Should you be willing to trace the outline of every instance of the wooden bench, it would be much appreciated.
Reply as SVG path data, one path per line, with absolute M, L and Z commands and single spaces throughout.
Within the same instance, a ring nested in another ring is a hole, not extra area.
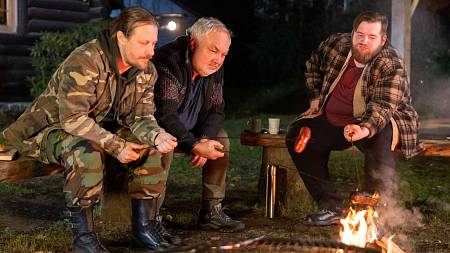
M 64 167 L 54 164 L 45 164 L 40 162 L 35 159 L 17 154 L 13 160 L 9 161 L 0 161 L 0 182 L 13 182 L 33 178 L 35 177 L 51 175 L 60 173 L 64 171 Z M 185 153 L 177 152 L 174 154 L 174 158 L 182 157 L 186 155 Z
M 61 166 L 50 164 L 51 165 L 44 164 L 32 158 L 23 156 L 18 156 L 17 158 L 11 161 L 0 161 L 0 182 L 14 182 L 19 180 L 28 179 L 35 177 L 50 175 L 60 173 L 64 170 Z
M 240 142 L 242 145 L 262 147 L 263 150 L 260 170 L 259 187 L 259 199 L 261 204 L 264 205 L 266 201 L 266 179 L 268 165 L 273 165 L 278 166 L 276 187 L 277 193 L 275 204 L 275 213 L 280 216 L 294 217 L 299 211 L 303 212 L 306 209 L 311 206 L 312 200 L 301 179 L 285 145 L 285 134 L 278 134 L 274 135 L 265 133 L 242 132 L 240 136 Z M 442 157 L 450 157 L 450 141 L 448 136 L 450 136 L 450 120 L 446 120 L 442 122 L 431 121 L 422 123 L 421 133 L 423 133 L 420 139 L 423 144 L 425 149 L 419 156 Z M 357 149 L 351 148 L 347 150 Z

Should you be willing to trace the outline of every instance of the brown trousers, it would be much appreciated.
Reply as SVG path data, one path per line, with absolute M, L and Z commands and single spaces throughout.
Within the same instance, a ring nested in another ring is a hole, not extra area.
M 202 208 L 208 209 L 215 205 L 219 203 L 224 199 L 225 195 L 225 189 L 226 187 L 225 182 L 228 165 L 229 158 L 230 144 L 229 139 L 227 133 L 224 129 L 221 129 L 218 134 L 217 139 L 224 147 L 224 156 L 215 160 L 208 160 L 203 167 L 202 174 Z M 169 172 L 172 161 L 174 157 L 174 153 L 172 152 L 167 154 L 162 157 L 162 165 L 165 171 Z M 165 191 L 161 195 L 159 201 L 158 201 L 161 206 L 164 199 Z

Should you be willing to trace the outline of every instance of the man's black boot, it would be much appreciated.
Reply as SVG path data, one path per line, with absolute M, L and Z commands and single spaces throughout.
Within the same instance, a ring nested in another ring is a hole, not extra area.
M 209 208 L 209 210 L 204 208 L 205 209 L 200 210 L 198 224 L 201 229 L 208 230 L 219 230 L 223 232 L 233 232 L 240 231 L 245 229 L 245 225 L 241 222 L 237 220 L 234 220 L 224 213 L 222 207 L 220 203 Z
M 93 206 L 86 207 L 76 206 L 67 206 L 68 212 L 68 216 L 71 226 L 74 237 L 73 246 L 73 251 L 77 253 L 101 253 L 108 252 L 106 248 L 101 244 L 96 234 L 93 229 Z
M 179 236 L 171 234 L 164 226 L 162 221 L 162 217 L 161 215 L 157 215 L 156 218 L 157 223 L 156 224 L 156 228 L 159 233 L 164 240 L 165 241 L 173 245 L 178 246 L 182 244 L 182 240 Z
M 133 197 L 131 201 L 132 205 L 132 215 L 131 219 L 132 223 L 132 234 L 133 238 L 139 245 L 139 246 L 147 249 L 156 251 L 165 249 L 171 246 L 166 240 L 165 241 L 159 231 L 158 226 L 159 221 L 156 220 L 157 206 L 157 202 L 153 199 L 133 199 Z

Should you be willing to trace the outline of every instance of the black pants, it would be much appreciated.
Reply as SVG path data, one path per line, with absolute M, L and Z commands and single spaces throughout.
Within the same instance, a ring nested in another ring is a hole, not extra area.
M 336 189 L 333 183 L 330 179 L 328 164 L 330 154 L 332 150 L 342 150 L 351 146 L 351 143 L 347 142 L 343 134 L 343 127 L 337 127 L 330 124 L 325 116 L 321 116 L 316 118 L 299 120 L 290 125 L 286 138 L 287 148 L 306 187 L 314 199 L 318 204 L 320 209 L 329 209 L 334 210 L 342 208 L 343 203 L 343 199 Z M 362 190 L 368 191 L 381 190 L 387 187 L 387 183 L 392 181 L 391 179 L 395 178 L 395 161 L 394 156 L 391 150 L 392 134 L 392 126 L 390 123 L 381 131 L 370 138 L 365 138 L 353 143 L 365 156 L 364 168 L 365 176 L 365 185 Z M 311 130 L 311 137 L 306 147 L 303 152 L 299 154 L 294 151 L 294 146 L 295 140 L 302 126 L 308 126 Z

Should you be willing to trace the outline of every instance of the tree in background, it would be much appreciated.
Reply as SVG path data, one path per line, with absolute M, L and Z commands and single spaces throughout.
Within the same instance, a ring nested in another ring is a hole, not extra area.
M 303 1 L 281 0 L 255 0 L 256 4 L 255 15 L 260 21 L 258 33 L 255 45 L 252 48 L 252 57 L 254 61 L 259 63 L 259 73 L 264 80 L 270 83 L 274 83 L 290 79 L 303 80 L 303 74 L 305 62 L 311 53 L 318 45 L 323 40 L 332 33 L 341 32 L 351 32 L 353 18 L 362 10 L 375 10 L 382 11 L 386 1 L 354 1 L 346 0 L 340 1 L 332 0 L 309 0 Z

